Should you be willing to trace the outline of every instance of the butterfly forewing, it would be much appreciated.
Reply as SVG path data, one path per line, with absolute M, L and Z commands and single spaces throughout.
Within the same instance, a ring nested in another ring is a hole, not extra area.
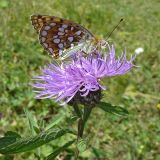
M 31 18 L 32 24 L 37 32 L 39 32 L 44 25 L 48 23 L 52 23 L 50 22 L 55 21 L 57 20 L 55 18 L 57 17 L 52 16 L 40 15 L 32 15 Z
M 39 16 L 33 15 L 31 18 L 33 26 L 39 33 L 39 39 L 41 44 L 55 59 L 59 58 L 63 58 L 60 56 L 64 54 L 62 53 L 67 50 L 69 48 L 74 45 L 77 45 L 85 41 L 93 38 L 93 35 L 86 29 L 78 24 L 75 23 L 69 20 L 67 20 L 52 16 L 43 16 L 37 15 Z

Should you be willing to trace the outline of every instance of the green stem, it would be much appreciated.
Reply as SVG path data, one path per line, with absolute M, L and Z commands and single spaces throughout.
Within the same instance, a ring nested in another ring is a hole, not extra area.
M 78 128 L 77 141 L 78 143 L 79 138 L 82 138 L 83 136 L 85 125 L 90 115 L 93 108 L 94 107 L 88 106 L 84 106 L 84 110 L 82 115 L 81 109 L 80 111 L 77 105 L 74 105 L 73 107 L 76 113 L 79 118 L 78 123 Z M 77 147 L 76 148 L 75 155 L 75 159 L 78 160 L 79 155 L 79 151 Z
M 78 132 L 78 137 L 81 138 L 83 137 L 83 133 L 84 131 L 85 125 L 91 113 L 92 109 L 92 107 L 90 106 L 84 106 L 84 108 L 83 117 L 79 119 L 78 128 L 79 129 Z
M 78 160 L 79 155 L 79 151 L 77 147 L 76 146 L 75 155 L 75 160 Z
M 76 114 L 80 119 L 82 115 L 80 108 L 79 110 L 79 108 L 77 104 L 74 104 L 73 107 Z

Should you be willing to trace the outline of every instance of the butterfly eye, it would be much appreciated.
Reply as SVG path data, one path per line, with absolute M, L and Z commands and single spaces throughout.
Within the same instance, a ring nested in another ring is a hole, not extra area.
M 108 42 L 104 40 L 100 40 L 99 43 L 100 43 L 99 46 L 103 49 L 107 47 L 108 43 Z

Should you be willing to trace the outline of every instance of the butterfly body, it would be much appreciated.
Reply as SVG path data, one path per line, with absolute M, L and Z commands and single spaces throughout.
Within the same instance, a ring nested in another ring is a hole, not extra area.
M 76 52 L 76 51 L 86 47 L 86 46 L 91 44 L 95 39 L 95 38 L 92 33 L 82 26 L 74 22 L 60 18 L 52 16 L 32 15 L 31 18 L 32 24 L 39 35 L 39 39 L 40 43 L 48 53 L 52 55 L 54 59 L 59 59 L 63 60 L 71 55 L 73 51 Z

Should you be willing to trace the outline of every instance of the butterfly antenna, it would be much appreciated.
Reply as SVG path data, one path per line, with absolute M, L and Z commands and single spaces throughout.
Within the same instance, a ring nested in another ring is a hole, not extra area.
M 120 20 L 118 23 L 108 35 L 106 39 L 107 41 L 109 38 L 115 30 L 116 29 L 117 29 L 120 24 L 123 20 L 123 18 L 121 19 Z

